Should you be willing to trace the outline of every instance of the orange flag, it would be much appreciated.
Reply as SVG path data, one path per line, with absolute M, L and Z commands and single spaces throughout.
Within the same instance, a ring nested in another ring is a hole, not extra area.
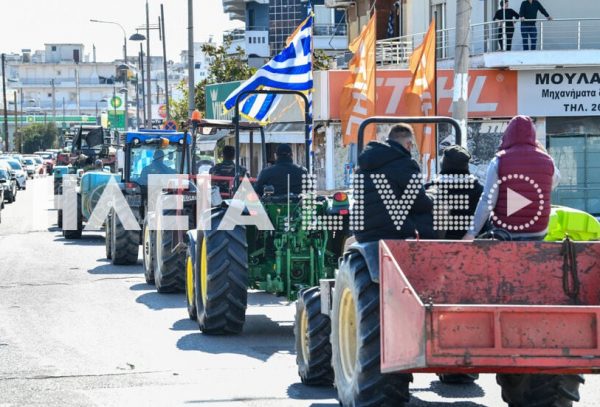
M 419 47 L 415 48 L 409 60 L 409 68 L 413 75 L 412 79 L 404 94 L 404 103 L 408 108 L 409 115 L 414 116 L 428 116 L 436 114 L 434 110 L 436 93 L 435 85 L 435 49 L 436 45 L 435 22 L 432 21 L 422 43 Z M 424 173 L 429 177 L 431 168 L 431 164 L 437 155 L 435 139 L 435 125 L 414 125 L 415 134 L 417 146 L 421 157 L 424 169 Z
M 355 54 L 349 63 L 350 75 L 344 85 L 340 98 L 340 112 L 343 140 L 344 145 L 357 142 L 359 126 L 366 117 L 375 116 L 375 42 L 376 38 L 375 23 L 375 13 L 359 35 L 348 47 Z M 376 135 L 375 126 L 369 126 L 365 135 L 364 143 L 374 139 Z

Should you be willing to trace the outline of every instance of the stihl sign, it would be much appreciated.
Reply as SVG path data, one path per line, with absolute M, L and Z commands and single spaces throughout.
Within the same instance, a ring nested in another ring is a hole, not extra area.
M 498 117 L 511 117 L 517 114 L 517 73 L 512 71 L 486 70 L 470 70 L 469 75 L 469 116 L 475 118 Z M 378 70 L 376 76 L 377 85 L 376 96 L 376 115 L 398 116 L 407 115 L 407 108 L 401 104 L 402 95 L 412 76 L 408 70 Z M 339 99 L 344 82 L 348 75 L 348 71 L 328 71 L 328 112 L 324 105 L 321 112 L 317 112 L 316 116 L 323 120 L 330 119 L 339 119 Z M 451 116 L 452 95 L 454 91 L 452 70 L 438 70 L 437 86 L 438 108 L 438 115 Z

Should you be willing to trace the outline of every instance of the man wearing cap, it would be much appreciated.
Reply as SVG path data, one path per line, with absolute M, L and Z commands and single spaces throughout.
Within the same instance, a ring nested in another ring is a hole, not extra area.
M 270 167 L 263 169 L 260 173 L 254 187 L 255 191 L 261 196 L 265 186 L 270 185 L 274 187 L 274 195 L 298 194 L 302 193 L 302 176 L 308 173 L 307 169 L 292 162 L 292 151 L 289 144 L 279 144 L 276 150 L 276 163 Z
M 148 166 L 144 167 L 141 173 L 139 180 L 140 185 L 148 185 L 148 175 L 167 174 L 175 174 L 176 170 L 164 164 L 164 160 L 165 154 L 162 149 L 156 149 L 153 155 L 153 161 Z
M 462 146 L 454 145 L 448 147 L 444 150 L 441 162 L 440 176 L 430 183 L 425 186 L 428 193 L 434 194 L 434 202 L 438 199 L 442 199 L 442 191 L 446 192 L 443 198 L 444 202 L 451 202 L 455 201 L 460 202 L 463 196 L 467 197 L 464 207 L 460 209 L 456 208 L 449 209 L 446 213 L 441 214 L 441 216 L 446 216 L 450 219 L 471 218 L 474 214 L 481 195 L 483 191 L 483 187 L 479 182 L 476 177 L 470 174 L 469 165 L 471 157 L 470 153 Z M 461 225 L 454 227 L 450 230 L 444 230 L 440 236 L 446 239 L 457 240 L 462 239 L 467 231 L 469 224 L 466 222 Z

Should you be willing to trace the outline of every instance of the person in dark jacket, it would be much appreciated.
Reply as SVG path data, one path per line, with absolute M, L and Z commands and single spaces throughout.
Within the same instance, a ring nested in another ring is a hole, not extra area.
M 302 176 L 308 173 L 307 169 L 303 167 L 293 163 L 291 147 L 287 144 L 279 144 L 276 150 L 276 160 L 275 164 L 262 170 L 259 174 L 256 182 L 254 188 L 257 193 L 262 196 L 265 185 L 270 185 L 274 187 L 274 191 L 273 195 L 302 194 Z M 288 187 L 288 178 L 289 180 L 289 190 Z
M 141 171 L 138 183 L 144 186 L 148 185 L 149 177 L 151 175 L 176 174 L 176 170 L 168 166 L 164 163 L 165 152 L 161 149 L 156 149 L 153 155 L 153 161 Z
M 236 152 L 235 147 L 227 145 L 228 146 L 224 146 L 222 154 L 224 159 L 219 163 L 214 166 L 209 170 L 209 174 L 218 176 L 222 176 L 235 177 L 235 163 L 234 161 Z M 240 168 L 239 174 L 243 176 L 247 174 L 247 169 L 240 165 L 239 170 Z
M 363 174 L 364 190 L 364 221 L 363 228 L 354 231 L 357 242 L 376 241 L 381 239 L 434 238 L 433 225 L 433 201 L 426 193 L 421 180 L 421 171 L 418 163 L 412 159 L 410 152 L 414 145 L 413 139 L 414 135 L 412 127 L 406 124 L 400 124 L 393 126 L 385 142 L 370 142 L 358 158 L 359 170 L 357 174 Z M 408 187 L 413 178 L 419 182 Z M 402 214 L 402 204 L 409 213 Z M 386 191 L 385 183 L 385 179 L 391 190 Z M 375 180 L 379 186 L 378 191 Z
M 519 13 L 521 20 L 521 33 L 523 41 L 523 50 L 536 50 L 537 34 L 536 20 L 538 12 L 540 12 L 549 20 L 553 19 L 538 0 L 524 0 L 521 4 Z
M 504 50 L 510 51 L 512 47 L 512 41 L 514 33 L 514 20 L 518 20 L 520 16 L 517 12 L 508 6 L 509 0 L 501 0 L 500 4 L 502 8 L 496 11 L 493 21 L 499 21 L 498 35 L 497 36 L 499 44 L 499 49 Z M 506 33 L 506 50 L 504 44 L 504 30 Z
M 443 203 L 457 201 L 462 196 L 467 196 L 467 208 L 463 209 L 453 208 L 439 215 L 455 218 L 462 217 L 470 219 L 474 214 L 481 195 L 483 191 L 483 187 L 476 177 L 470 174 L 469 168 L 470 154 L 466 149 L 458 145 L 454 145 L 446 148 L 443 153 L 441 164 L 440 176 L 430 183 L 426 185 L 427 192 L 433 194 L 435 199 L 441 199 L 442 190 L 448 191 Z M 446 239 L 459 240 L 467 233 L 471 221 L 465 220 L 459 225 L 454 225 L 448 230 L 436 230 L 436 232 L 443 232 L 438 236 Z M 442 207 L 442 203 L 438 203 L 437 207 Z

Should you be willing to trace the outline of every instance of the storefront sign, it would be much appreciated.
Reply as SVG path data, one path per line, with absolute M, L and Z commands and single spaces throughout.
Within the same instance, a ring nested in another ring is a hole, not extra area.
M 241 81 L 222 83 L 211 85 L 207 85 L 205 89 L 206 101 L 206 107 L 205 118 L 207 119 L 230 120 L 233 116 L 233 111 L 225 113 L 223 111 L 223 103 L 232 92 L 240 86 Z
M 591 116 L 600 115 L 600 69 L 558 69 L 549 71 L 534 70 L 530 71 L 519 71 L 518 78 L 518 102 L 519 112 L 526 115 L 548 117 L 575 116 Z
M 517 114 L 517 73 L 513 71 L 487 70 L 471 70 L 469 78 L 469 116 L 473 118 L 500 117 L 511 117 Z M 378 70 L 377 75 L 376 115 L 397 116 L 408 115 L 406 107 L 400 104 L 402 93 L 410 81 L 410 72 L 406 70 Z M 453 70 L 438 70 L 438 115 L 451 116 L 451 109 L 453 93 Z M 348 74 L 348 71 L 329 71 L 328 119 L 339 119 L 339 98 L 343 84 Z

